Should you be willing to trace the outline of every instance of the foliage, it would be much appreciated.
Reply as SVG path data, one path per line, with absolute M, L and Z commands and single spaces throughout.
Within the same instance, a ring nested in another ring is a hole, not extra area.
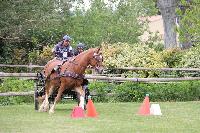
M 45 65 L 49 60 L 53 59 L 52 47 L 47 46 L 46 45 L 40 53 L 38 50 L 30 52 L 29 55 L 29 62 L 32 62 L 34 64 Z
M 97 82 L 92 82 L 89 84 L 89 88 L 91 93 L 96 95 L 97 96 L 93 96 L 93 100 L 97 102 L 141 102 L 144 98 L 145 94 L 150 94 L 150 97 L 151 101 L 189 101 L 200 100 L 200 81 L 182 81 L 184 82 L 164 83 L 151 83 L 147 84 L 145 83 L 141 83 L 125 82 L 120 84 L 115 83 Z M 17 92 L 32 91 L 33 89 L 33 81 L 19 80 L 11 78 L 7 79 L 5 79 L 2 83 L 0 87 L 0 92 L 11 92 L 9 91 Z M 31 96 L 16 96 L 12 97 L 0 97 L 0 101 L 1 105 L 15 104 L 28 103 L 32 103 L 33 101 L 33 97 Z
M 164 44 L 163 40 L 158 32 L 154 33 L 153 33 L 149 31 L 148 31 L 150 35 L 148 36 L 148 40 L 146 41 L 145 42 L 146 45 L 149 45 L 147 46 L 153 49 L 158 52 L 161 51 L 165 50 L 164 49 L 164 45 L 163 42 Z
M 155 68 L 163 67 L 166 65 L 162 62 L 162 58 L 161 54 L 158 53 L 152 49 L 147 46 L 148 45 L 140 44 L 131 45 L 124 43 L 119 43 L 113 44 L 103 43 L 102 46 L 104 56 L 105 60 L 104 62 L 107 67 L 129 67 L 133 66 L 138 67 L 150 67 Z
M 200 46 L 196 46 L 198 47 L 194 47 L 190 49 L 184 51 L 184 54 L 181 61 L 180 66 L 180 67 L 193 68 L 199 68 L 200 64 Z
M 65 16 L 69 15 L 66 13 L 67 9 L 67 6 L 63 7 L 65 2 L 60 3 L 49 0 L 45 1 L 31 0 L 23 1 L 25 0 L 19 1 L 12 0 L 6 1 L 0 1 L 0 19 L 1 17 L 0 26 L 0 45 L 2 46 L 0 51 L 2 50 L 1 54 L 2 58 L 0 58 L 0 62 L 11 64 L 15 61 L 15 57 L 20 58 L 18 57 L 23 56 L 24 61 L 17 63 L 25 64 L 29 63 L 27 58 L 29 52 L 35 49 L 42 49 L 41 45 L 45 45 L 49 42 L 55 42 L 59 35 L 58 32 L 56 34 L 56 28 L 52 30 L 51 26 L 52 27 L 61 25 L 57 22 L 64 16 L 58 11 L 54 9 L 59 9 L 61 10 L 66 9 L 65 13 Z M 19 49 L 19 50 L 23 49 L 24 51 L 22 55 L 15 55 L 15 49 Z
M 108 97 L 107 85 L 108 86 L 110 86 L 109 83 L 104 83 L 98 82 L 90 84 L 89 88 L 94 91 L 99 89 L 100 88 L 101 88 L 101 92 L 97 91 L 97 97 L 94 97 L 94 100 L 105 102 L 111 101 L 118 102 L 136 102 L 140 101 L 141 102 L 144 98 L 145 94 L 150 94 L 150 97 L 151 101 L 160 101 L 164 102 L 169 101 L 190 101 L 199 100 L 200 98 L 200 89 L 199 84 L 200 86 L 200 81 L 182 81 L 184 82 L 164 83 L 160 83 L 156 84 L 152 83 L 151 84 L 139 83 L 135 83 L 127 82 L 120 84 L 115 84 L 110 91 L 113 94 L 112 97 Z M 104 97 L 100 97 L 102 92 L 104 92 Z M 105 87 L 101 87 L 103 83 Z M 105 99 L 106 96 L 106 101 Z
M 112 44 L 104 43 L 102 44 L 103 54 L 105 59 L 104 61 L 104 65 L 109 68 L 116 67 L 120 68 L 123 67 L 138 67 L 157 68 L 161 68 L 166 66 L 166 64 L 163 60 L 162 55 L 160 52 L 157 52 L 153 49 L 144 44 L 139 44 L 131 45 L 124 43 L 120 43 Z M 142 73 L 142 77 L 149 77 L 154 76 L 160 74 L 156 72 L 151 71 L 153 72 L 139 72 Z
M 189 1 L 189 2 L 185 0 L 181 0 L 180 5 L 181 5 L 179 9 L 177 10 L 177 14 L 178 14 L 180 19 L 179 21 L 180 27 L 178 29 L 179 34 L 179 38 L 182 43 L 192 43 L 194 47 L 200 44 L 199 38 L 200 32 L 200 20 L 199 18 L 200 10 L 199 6 L 200 0 L 195 0 Z
M 34 81 L 30 80 L 29 82 L 28 80 L 26 81 L 13 78 L 6 78 L 8 79 L 4 79 L 0 86 L 0 91 L 1 93 L 6 92 L 20 92 L 33 91 L 34 83 Z M 14 96 L 12 97 L 0 97 L 0 103 L 1 103 L 0 105 L 15 104 L 28 103 L 33 102 L 33 96 Z
M 138 42 L 138 38 L 136 38 L 142 34 L 142 25 L 138 23 L 137 19 L 140 15 L 144 15 L 145 13 L 142 7 L 143 5 L 142 1 L 136 0 L 131 0 L 133 1 L 128 0 L 127 2 L 121 1 L 120 0 L 115 8 L 111 6 L 105 4 L 104 1 L 98 0 L 94 0 L 92 1 L 91 2 L 91 8 L 84 12 L 77 10 L 76 15 L 71 18 L 72 23 L 71 23 L 70 27 L 72 27 L 70 33 L 73 37 L 74 35 L 75 40 L 83 42 L 91 46 L 97 46 L 102 43 L 102 41 L 113 43 L 120 42 L 128 42 L 133 43 Z M 117 1 L 113 1 L 114 4 Z
M 179 65 L 182 59 L 183 53 L 180 49 L 174 48 L 176 49 L 168 49 L 161 52 L 163 60 L 167 65 L 167 67 L 171 68 L 176 67 Z
M 61 40 L 62 36 L 65 34 L 69 34 L 73 39 L 72 43 L 73 45 L 79 42 L 83 42 L 86 43 L 88 48 L 90 47 L 97 46 L 103 41 L 114 42 L 122 41 L 125 42 L 138 42 L 138 37 L 142 32 L 142 25 L 139 24 L 137 20 L 138 16 L 147 14 L 147 8 L 149 13 L 153 5 L 150 1 L 150 5 L 147 5 L 147 2 L 137 0 L 125 2 L 121 0 L 116 7 L 117 8 L 113 8 L 107 5 L 102 1 L 96 0 L 91 1 L 91 8 L 87 10 L 79 10 L 82 2 L 81 0 L 76 1 L 78 5 L 75 9 L 72 10 L 72 5 L 75 1 L 74 0 L 60 1 L 54 1 L 50 0 L 42 1 L 35 0 L 21 1 L 16 1 L 13 0 L 9 1 L 1 1 L 0 11 L 0 17 L 2 21 L 0 21 L 0 52 L 0 62 L 6 63 L 10 64 L 15 62 L 18 64 L 28 64 L 31 60 L 27 58 L 30 57 L 30 51 L 32 55 L 39 53 L 47 46 L 54 44 Z M 17 59 L 23 57 L 22 62 L 15 60 L 15 56 Z M 23 53 L 15 55 L 16 51 L 23 51 Z M 147 7 L 145 10 L 144 7 Z
M 122 102 L 138 101 L 142 101 L 142 97 L 146 94 L 145 93 L 144 89 L 138 86 L 138 84 L 134 84 L 130 82 L 127 82 L 123 83 L 115 87 L 114 89 L 115 95 L 116 93 L 115 101 Z
M 100 83 L 96 82 L 92 83 L 88 86 L 90 86 L 89 89 L 90 87 L 90 92 L 94 93 L 98 95 L 95 99 L 95 101 L 99 102 L 103 102 L 101 101 L 106 102 L 104 101 L 108 102 L 109 98 L 108 96 L 107 98 L 107 94 L 110 93 L 112 93 L 112 91 L 115 85 L 113 84 L 109 84 L 101 82 Z

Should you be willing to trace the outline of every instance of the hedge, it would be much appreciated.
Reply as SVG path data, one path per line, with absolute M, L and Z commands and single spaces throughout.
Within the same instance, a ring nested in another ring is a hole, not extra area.
M 169 101 L 193 101 L 200 100 L 200 81 L 186 81 L 182 82 L 164 83 L 141 83 L 125 82 L 120 84 L 97 82 L 91 83 L 89 86 L 90 90 L 96 92 L 96 96 L 92 98 L 98 102 L 141 102 L 144 98 L 144 97 L 147 93 L 150 94 L 150 100 L 153 101 L 160 101 L 164 102 Z M 108 97 L 108 94 L 112 94 L 110 95 Z
M 136 83 L 130 82 L 118 83 L 96 82 L 91 82 L 89 85 L 90 92 L 92 92 L 96 94 L 96 95 L 92 97 L 95 102 L 141 102 L 144 98 L 144 97 L 147 93 L 150 94 L 150 99 L 152 102 L 157 101 L 155 102 L 177 101 L 195 101 L 200 100 L 200 81 L 184 81 L 184 82 L 162 83 Z M 30 80 L 22 80 L 16 79 L 10 78 L 12 79 L 6 79 L 1 83 L 0 88 L 0 92 L 6 92 L 11 91 L 18 92 L 29 91 L 33 91 L 34 87 L 34 82 Z M 33 96 L 14 96 L 12 97 L 0 97 L 0 105 L 20 104 L 25 103 L 33 103 Z

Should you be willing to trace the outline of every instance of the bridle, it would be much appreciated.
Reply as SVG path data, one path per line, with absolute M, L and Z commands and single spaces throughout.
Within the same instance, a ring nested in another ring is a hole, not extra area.
M 89 59 L 89 63 L 92 59 L 96 59 L 95 60 L 97 63 L 98 64 L 92 67 L 97 70 L 100 68 L 99 63 L 102 62 L 103 62 L 103 56 L 100 54 L 94 53 L 93 56 Z
M 100 54 L 94 53 L 93 58 L 98 62 L 103 62 L 103 56 Z

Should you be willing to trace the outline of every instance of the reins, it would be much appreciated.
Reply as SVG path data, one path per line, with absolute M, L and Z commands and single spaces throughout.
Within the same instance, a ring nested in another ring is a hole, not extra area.
M 60 73 L 60 69 L 59 71 L 57 71 L 58 76 L 57 76 L 53 78 L 49 78 L 49 80 L 53 80 L 57 78 L 66 77 L 70 77 L 76 79 L 82 79 L 86 76 L 83 74 L 78 74 L 75 72 L 69 71 L 67 70 L 69 66 L 67 67 L 66 67 L 63 73 Z M 77 56 L 68 61 L 66 62 L 73 64 L 77 66 L 80 66 L 80 69 L 86 69 L 88 65 L 84 66 L 79 63 L 76 62 Z M 102 58 L 100 54 L 94 53 L 92 57 L 89 58 L 88 62 L 89 62 L 93 59 L 94 59 L 98 62 L 101 62 L 102 60 Z M 60 67 L 59 65 L 59 70 L 61 67 L 62 66 L 66 63 L 63 63 Z

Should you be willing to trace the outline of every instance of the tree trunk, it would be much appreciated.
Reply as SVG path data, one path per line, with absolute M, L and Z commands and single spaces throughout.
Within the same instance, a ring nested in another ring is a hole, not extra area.
M 174 48 L 178 47 L 177 44 L 177 39 L 175 38 L 177 38 L 175 29 L 176 23 L 176 15 L 175 10 L 177 6 L 177 2 L 180 0 L 158 0 L 157 2 L 158 8 L 159 8 L 163 19 L 164 29 L 164 45 L 165 49 Z

